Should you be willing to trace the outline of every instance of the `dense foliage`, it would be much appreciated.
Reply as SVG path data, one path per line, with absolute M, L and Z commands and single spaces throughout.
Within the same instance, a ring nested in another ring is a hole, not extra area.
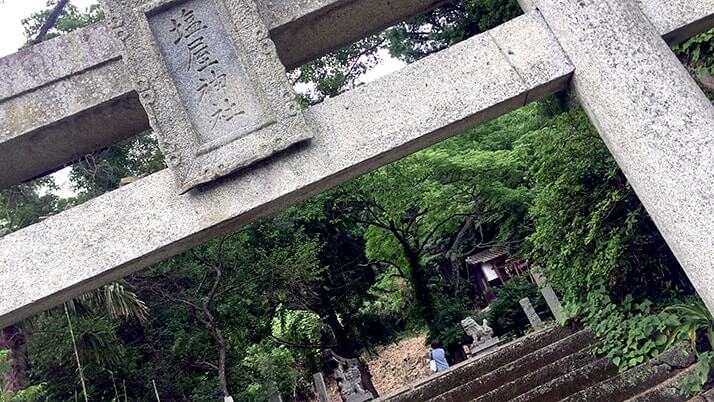
M 169 259 L 126 279 L 3 331 L 0 341 L 0 370 L 6 375 L 0 401 L 23 397 L 71 400 L 86 394 L 90 400 L 150 400 L 157 391 L 164 400 L 216 400 L 230 394 L 237 401 L 262 401 L 279 391 L 285 400 L 306 400 L 313 371 L 329 371 L 329 352 L 352 359 L 411 330 L 425 331 L 449 350 L 452 361 L 458 360 L 460 345 L 468 342 L 459 323 L 470 312 L 489 321 L 498 334 L 522 335 L 528 323 L 517 301 L 528 296 L 540 312 L 546 310 L 536 287 L 524 278 L 505 283 L 487 313 L 478 311 L 486 302 L 469 277 L 464 257 L 494 246 L 507 246 L 511 257 L 539 266 L 564 300 L 571 315 L 592 326 L 603 339 L 601 351 L 623 370 L 656 355 L 675 340 L 713 332 L 711 317 L 697 305 L 685 275 L 585 114 L 564 95 L 535 103 L 396 162 L 279 213 Z M 515 1 L 452 0 L 440 8 L 316 60 L 291 73 L 294 80 L 307 85 L 304 101 L 311 104 L 351 89 L 384 49 L 410 63 L 508 20 L 520 13 Z M 129 141 L 85 156 L 72 166 L 70 176 L 76 195 L 63 200 L 53 194 L 51 177 L 0 191 L 0 229 L 16 230 L 119 187 L 122 178 L 151 174 L 165 166 L 154 136 L 148 131 Z M 680 56 L 704 83 L 714 61 L 712 35 L 706 34 L 677 47 Z M 101 18 L 96 7 L 84 13 L 67 7 L 52 35 L 61 34 Z M 48 15 L 46 10 L 25 21 L 28 38 Z M 371 386 L 367 369 L 364 382 Z

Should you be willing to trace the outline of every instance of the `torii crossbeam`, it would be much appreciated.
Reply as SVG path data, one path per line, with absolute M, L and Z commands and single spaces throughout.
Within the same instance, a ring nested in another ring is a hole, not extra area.
M 525 15 L 413 64 L 403 70 L 303 111 L 314 138 L 311 142 L 197 190 L 180 195 L 171 171 L 165 170 L 0 239 L 0 328 L 189 248 L 478 124 L 572 85 L 584 107 L 707 305 L 714 309 L 712 257 L 714 241 L 714 109 L 662 39 L 675 42 L 713 26 L 714 0 L 524 0 Z M 0 186 L 7 186 L 55 169 L 84 153 L 102 148 L 149 126 L 133 85 L 122 64 L 120 47 L 101 24 L 24 51 L 0 60 Z M 314 0 L 303 2 L 261 0 L 256 4 L 284 65 L 291 67 L 394 22 L 436 6 L 440 1 L 403 1 L 353 0 Z M 337 21 L 352 21 L 340 36 L 329 30 Z M 50 64 L 53 55 L 60 55 L 57 63 Z

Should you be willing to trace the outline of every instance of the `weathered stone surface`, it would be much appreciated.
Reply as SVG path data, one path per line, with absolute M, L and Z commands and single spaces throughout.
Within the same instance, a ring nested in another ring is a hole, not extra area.
M 512 363 L 526 356 L 542 349 L 552 347 L 551 352 L 557 354 L 563 353 L 567 354 L 579 350 L 592 342 L 593 334 L 589 331 L 582 331 L 574 333 L 569 329 L 562 327 L 557 327 L 542 332 L 531 334 L 501 347 L 497 350 L 476 359 L 471 359 L 453 366 L 446 370 L 430 377 L 402 388 L 380 398 L 379 401 L 403 402 L 427 401 L 449 390 L 461 386 L 469 379 L 477 379 L 508 366 L 517 375 L 522 372 L 520 366 Z M 547 352 L 539 355 L 545 357 L 551 354 Z
M 643 12 L 659 33 L 664 36 L 665 40 L 670 43 L 678 43 L 685 40 L 698 33 L 705 31 L 714 25 L 714 0 L 672 0 L 668 1 L 654 0 L 637 0 Z
M 617 368 L 606 358 L 600 358 L 586 365 L 565 374 L 520 395 L 516 398 L 511 399 L 512 402 L 549 401 L 559 401 L 583 389 L 596 384 L 606 379 L 611 377 L 617 373 Z
M 546 24 L 539 23 L 542 17 L 537 13 L 529 13 L 518 18 L 525 20 L 530 20 L 533 30 L 521 30 L 522 24 L 507 22 L 493 29 L 488 32 L 496 43 L 501 51 L 513 66 L 529 88 L 533 88 L 528 95 L 534 99 L 553 93 L 553 87 L 560 84 L 556 82 L 551 82 L 547 78 L 564 66 L 569 64 L 568 60 L 559 50 L 559 46 Z M 534 38 L 551 38 L 543 41 L 533 42 Z
M 468 317 L 461 321 L 461 325 L 463 328 L 465 333 L 472 338 L 472 343 L 468 346 L 469 350 L 469 356 L 473 357 L 479 354 L 487 351 L 497 346 L 500 341 L 498 337 L 494 337 L 493 329 L 489 327 L 486 319 L 483 320 L 482 325 L 479 325 L 472 317 Z
M 111 34 L 106 21 L 55 39 L 0 59 L 0 185 L 0 189 L 44 174 L 59 168 L 83 155 L 123 140 L 149 127 L 147 117 L 127 76 L 121 69 L 120 46 Z M 440 0 L 364 0 L 347 2 L 342 0 L 258 0 L 258 8 L 270 27 L 271 37 L 284 64 L 291 68 L 328 51 L 439 4 Z M 713 25 L 711 0 L 641 0 L 643 8 L 660 33 L 670 38 L 702 32 Z M 54 107 L 50 109 L 32 108 L 53 92 L 75 96 L 51 96 Z M 541 52 L 548 44 L 534 42 L 529 38 L 520 45 L 529 47 L 531 52 Z M 14 114 L 12 119 L 6 117 L 11 110 L 31 111 L 35 124 L 28 124 L 28 114 Z M 72 76 L 81 72 L 86 77 L 79 80 L 101 84 L 88 87 Z M 102 94 L 98 101 L 81 95 Z M 668 21 L 666 12 L 657 14 L 661 10 L 673 10 Z M 112 124 L 117 121 L 126 122 L 122 125 Z
M 312 144 L 299 152 L 289 152 L 268 164 L 261 164 L 196 193 L 179 196 L 170 172 L 163 171 L 10 235 L 0 240 L 0 326 L 4 326 L 161 260 L 260 217 L 444 139 L 465 129 L 523 105 L 530 90 L 501 52 L 489 34 L 477 36 L 407 67 L 402 71 L 327 101 L 306 111 L 306 118 L 316 134 Z M 554 89 L 565 88 L 573 68 L 566 64 L 553 69 L 546 82 L 532 84 L 540 87 L 549 82 L 560 82 Z M 542 22 L 527 17 L 510 22 L 533 32 L 532 41 L 546 44 L 552 37 L 539 37 Z
M 439 396 L 429 400 L 433 402 L 506 401 L 537 386 L 594 360 L 589 350 L 595 339 L 591 331 L 585 330 L 543 347 L 530 353 L 524 353 L 517 359 L 510 362 L 502 361 L 500 366 L 485 374 L 475 378 L 469 377 L 464 377 L 461 385 L 450 390 L 446 390 Z
M 606 380 L 594 386 L 574 394 L 565 400 L 566 402 L 605 400 L 626 400 L 642 393 L 675 375 L 679 370 L 684 369 L 695 363 L 696 355 L 691 349 L 687 342 L 682 342 L 658 356 L 640 365 Z
M 180 191 L 184 192 L 251 165 L 312 137 L 283 66 L 279 60 L 267 26 L 262 19 L 253 0 L 205 1 L 102 0 L 101 4 L 107 13 L 114 33 L 123 44 L 123 59 L 146 111 L 168 165 L 176 177 Z
M 279 55 L 284 64 L 289 68 L 297 67 L 332 50 L 337 49 L 354 41 L 393 25 L 412 16 L 423 13 L 447 1 L 445 0 L 363 0 L 355 1 L 333 0 L 259 0 L 258 5 L 259 11 L 271 28 L 271 34 L 277 46 Z
M 104 25 L 99 24 L 32 47 L 0 59 L 0 158 L 0 188 L 38 176 L 57 168 L 76 158 L 136 134 L 148 126 L 148 119 L 132 88 L 119 54 Z M 123 124 L 107 124 L 119 121 Z
M 473 391 L 478 392 L 479 398 L 461 399 L 465 402 L 486 402 L 509 401 L 541 385 L 549 382 L 561 376 L 576 370 L 593 362 L 595 358 L 589 348 L 584 349 L 570 355 L 566 355 L 559 360 L 551 361 L 546 361 L 543 365 L 532 364 L 529 360 L 525 360 L 522 364 L 528 364 L 529 370 L 525 370 L 521 376 L 515 377 L 511 377 L 511 381 L 506 383 L 487 393 L 474 387 Z M 487 391 L 493 388 L 486 388 Z
M 323 374 L 321 373 L 316 373 L 313 375 L 313 379 L 315 390 L 315 394 L 317 395 L 319 402 L 329 402 L 329 398 Z
M 58 169 L 84 155 L 121 141 L 149 128 L 148 119 L 121 61 L 121 44 L 112 36 L 108 20 L 40 44 L 0 59 L 0 189 Z M 258 9 L 266 20 L 279 54 L 289 69 L 302 63 L 401 20 L 424 11 L 440 2 L 436 0 L 404 0 L 397 2 L 385 0 L 363 0 L 346 2 L 342 0 L 307 0 L 299 1 L 258 0 Z M 42 107 L 49 102 L 52 108 Z
M 634 1 L 610 0 L 535 0 L 538 8 L 576 68 L 573 85 L 580 102 L 695 287 L 710 309 L 714 312 L 714 278 L 709 250 L 714 250 L 714 138 L 714 108 Z
M 363 374 L 360 368 L 361 366 L 358 359 L 354 359 L 344 358 L 335 354 L 334 352 L 330 351 L 328 360 L 333 367 L 333 373 L 343 402 L 365 402 L 374 399 L 373 394 L 368 390 L 363 381 Z
M 632 399 L 632 402 L 679 402 L 689 393 L 685 391 L 688 387 L 684 382 L 688 376 L 694 375 L 696 368 L 696 366 L 680 373 L 675 380 L 668 384 L 663 384 L 664 387 L 654 390 L 654 392 L 642 395 Z M 714 402 L 714 388 L 713 388 L 706 391 L 702 394 L 692 398 L 687 402 Z
M 14 54 L 0 59 L 0 69 L 3 73 L 0 77 L 0 99 L 6 99 L 43 86 L 95 67 L 99 64 L 120 58 L 120 53 L 114 42 L 109 35 L 109 28 L 101 23 L 63 35 L 60 39 L 47 41 L 28 48 L 23 49 Z
M 524 298 L 519 301 L 522 308 L 526 315 L 531 326 L 537 331 L 542 330 L 543 328 L 543 323 L 528 298 Z
M 657 32 L 670 44 L 678 43 L 696 34 L 704 32 L 714 26 L 714 0 L 626 0 L 630 2 L 636 1 L 644 14 L 652 24 Z M 536 10 L 538 0 L 517 0 L 521 8 L 527 12 Z

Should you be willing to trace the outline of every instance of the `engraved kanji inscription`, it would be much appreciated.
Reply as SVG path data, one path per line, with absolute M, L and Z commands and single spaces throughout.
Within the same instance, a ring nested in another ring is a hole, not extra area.
M 263 127 L 268 119 L 260 105 L 252 100 L 257 98 L 253 85 L 247 76 L 243 65 L 237 55 L 224 26 L 211 2 L 203 0 L 191 0 L 153 15 L 149 19 L 152 31 L 167 62 L 173 81 L 199 135 L 200 143 L 207 143 L 227 136 L 234 139 L 251 133 L 258 127 Z
M 168 164 L 176 176 L 179 192 L 185 192 L 201 184 L 207 183 L 283 151 L 295 144 L 312 138 L 311 130 L 306 122 L 265 25 L 253 0 L 101 0 L 104 8 L 120 28 L 114 31 L 124 46 L 124 58 L 140 99 L 146 110 Z

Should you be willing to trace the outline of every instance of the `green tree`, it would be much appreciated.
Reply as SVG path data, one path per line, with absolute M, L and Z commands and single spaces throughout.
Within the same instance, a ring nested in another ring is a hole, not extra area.
M 578 108 L 559 115 L 545 128 L 532 132 L 518 144 L 522 157 L 529 167 L 527 176 L 535 194 L 529 214 L 533 222 L 533 231 L 529 238 L 529 256 L 544 268 L 549 279 L 569 301 L 581 301 L 591 291 L 605 284 L 619 298 L 637 289 L 635 296 L 639 298 L 664 293 L 669 289 L 691 289 L 677 262 L 634 192 L 583 112 Z
M 294 82 L 308 84 L 309 89 L 306 94 L 306 103 L 319 103 L 327 97 L 333 97 L 353 88 L 361 75 L 380 61 L 378 52 L 382 49 L 388 49 L 391 56 L 410 63 L 487 30 L 513 18 L 521 13 L 516 0 L 451 0 L 435 10 L 401 23 L 380 33 L 363 39 L 302 66 L 290 73 Z

